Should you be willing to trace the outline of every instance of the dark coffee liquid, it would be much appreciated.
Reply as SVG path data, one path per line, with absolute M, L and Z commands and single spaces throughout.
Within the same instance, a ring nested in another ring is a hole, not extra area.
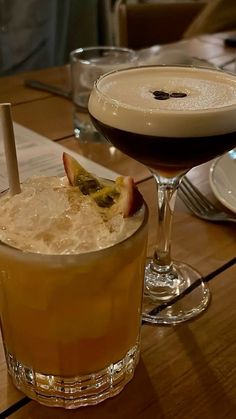
M 151 168 L 158 170 L 165 173 L 173 175 L 173 173 L 184 172 L 195 166 L 210 160 L 236 146 L 236 132 L 232 133 L 203 137 L 194 137 L 190 138 L 186 137 L 175 138 L 171 137 L 160 137 L 138 134 L 117 129 L 104 124 L 91 116 L 93 122 L 96 127 L 113 145 L 126 154 Z

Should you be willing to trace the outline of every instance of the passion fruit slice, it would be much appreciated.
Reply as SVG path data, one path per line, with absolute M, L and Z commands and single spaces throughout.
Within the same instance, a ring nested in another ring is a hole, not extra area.
M 103 188 L 103 186 L 98 179 L 88 172 L 79 164 L 77 160 L 68 154 L 64 152 L 63 155 L 63 162 L 65 171 L 70 184 L 70 185 L 74 186 L 78 186 L 81 191 L 84 195 L 88 195 Z
M 116 203 L 114 202 L 119 198 L 120 194 L 116 188 L 115 186 L 104 186 L 103 188 L 91 194 L 92 198 L 94 199 L 98 206 L 106 208 L 109 208 Z
M 136 186 L 132 177 L 128 176 L 127 177 L 119 176 L 114 183 L 105 183 L 84 169 L 78 162 L 78 161 L 68 154 L 64 152 L 63 157 L 64 168 L 70 184 L 73 186 L 77 186 L 84 195 L 90 195 L 95 201 L 99 207 L 106 208 L 111 208 L 113 212 L 121 213 L 125 217 L 131 216 L 142 206 L 143 198 Z

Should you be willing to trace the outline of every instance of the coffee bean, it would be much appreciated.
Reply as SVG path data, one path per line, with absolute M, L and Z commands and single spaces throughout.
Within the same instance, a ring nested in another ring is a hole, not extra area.
M 154 98 L 157 100 L 165 100 L 169 99 L 170 96 L 169 93 L 162 91 L 155 91 L 154 93 L 153 91 Z
M 170 94 L 170 97 L 177 98 L 182 98 L 187 96 L 187 94 L 182 92 L 174 92 Z
M 155 90 L 157 91 L 152 92 L 154 96 L 157 96 L 164 93 L 164 94 L 167 92 L 163 91 Z

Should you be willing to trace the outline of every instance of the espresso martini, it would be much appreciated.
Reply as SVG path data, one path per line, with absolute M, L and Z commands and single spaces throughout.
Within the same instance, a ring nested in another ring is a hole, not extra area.
M 89 112 L 97 129 L 115 146 L 128 155 L 148 166 L 152 171 L 156 184 L 158 197 L 157 202 L 158 213 L 157 238 L 153 258 L 148 260 L 145 273 L 145 286 L 143 310 L 143 318 L 147 323 L 174 324 L 193 318 L 207 308 L 210 298 L 210 293 L 207 285 L 202 279 L 202 275 L 194 268 L 183 262 L 171 260 L 171 225 L 177 189 L 183 175 L 193 167 L 209 160 L 235 147 L 236 143 L 236 76 L 216 69 L 187 67 L 188 66 L 146 66 L 116 71 L 106 74 L 97 80 L 89 100 Z M 175 304 L 168 302 L 190 287 L 192 292 Z M 160 312 L 155 309 L 164 302 L 168 303 L 165 309 Z
M 137 160 L 167 176 L 182 172 L 211 159 L 234 147 L 236 143 L 236 119 L 235 115 L 236 103 L 236 79 L 234 75 L 206 68 L 151 66 L 149 67 L 140 67 L 113 72 L 100 78 L 97 82 L 97 88 L 92 93 L 89 103 L 89 110 L 94 123 L 107 139 L 119 149 Z

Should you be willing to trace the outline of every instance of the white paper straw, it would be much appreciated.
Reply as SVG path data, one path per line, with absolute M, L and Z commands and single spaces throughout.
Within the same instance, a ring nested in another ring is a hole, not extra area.
M 11 112 L 11 106 L 9 103 L 0 104 L 0 122 L 1 134 L 3 139 L 5 152 L 7 171 L 8 174 L 9 188 L 11 195 L 14 195 L 21 192 L 19 177 L 19 173 L 18 166 L 16 151 L 15 140 Z

